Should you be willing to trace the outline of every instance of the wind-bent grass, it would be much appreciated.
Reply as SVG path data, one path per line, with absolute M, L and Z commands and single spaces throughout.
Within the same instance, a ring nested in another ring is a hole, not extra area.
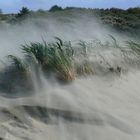
M 87 60 L 84 60 L 81 64 L 77 64 L 76 69 L 76 71 L 77 75 L 82 76 L 94 74 L 94 72 L 93 67 L 91 62 Z
M 78 44 L 80 46 L 84 49 L 83 50 L 82 52 L 85 57 L 87 56 L 87 48 L 88 46 L 86 42 L 81 40 L 80 40 Z
M 42 65 L 46 65 L 45 64 L 48 60 L 47 61 L 48 57 L 47 54 L 48 54 L 47 50 L 48 51 L 46 44 L 36 43 L 30 43 L 29 45 L 25 44 L 27 45 L 22 45 L 22 50 L 26 57 L 27 58 L 32 58 L 32 60 L 36 60 L 37 63 Z
M 94 48 L 96 49 L 97 47 L 102 48 L 110 49 L 111 47 L 116 50 L 120 50 L 120 52 L 124 52 L 122 54 L 125 59 L 129 59 L 123 54 L 132 53 L 135 55 L 140 56 L 140 44 L 130 41 L 126 42 L 127 46 L 128 47 L 122 47 L 120 46 L 115 38 L 111 36 L 112 40 L 111 42 L 107 42 L 103 43 L 99 40 L 95 40 L 91 43 L 93 44 L 82 41 L 79 41 L 79 43 L 73 45 L 70 41 L 64 42 L 59 38 L 55 36 L 56 42 L 49 43 L 45 43 L 44 39 L 42 43 L 36 42 L 32 42 L 29 44 L 22 45 L 21 50 L 22 51 L 24 55 L 23 59 L 21 59 L 17 57 L 12 55 L 8 55 L 8 57 L 11 61 L 11 63 L 10 67 L 12 68 L 11 71 L 9 69 L 9 73 L 8 77 L 12 77 L 11 80 L 11 83 L 8 83 L 10 86 L 8 90 L 8 92 L 13 90 L 14 93 L 16 91 L 14 90 L 13 89 L 13 82 L 15 86 L 16 84 L 21 85 L 22 88 L 30 89 L 29 87 L 33 87 L 32 82 L 32 69 L 30 70 L 34 65 L 33 69 L 35 72 L 36 76 L 37 76 L 38 68 L 41 68 L 46 78 L 53 74 L 54 75 L 56 79 L 66 82 L 70 82 L 74 80 L 76 77 L 81 76 L 91 75 L 98 71 L 93 68 L 93 62 L 90 58 L 90 56 L 94 52 Z M 107 62 L 107 60 L 103 59 L 103 61 L 99 62 L 99 65 L 108 65 L 107 67 L 110 73 L 111 72 L 116 72 L 116 71 L 120 73 L 122 69 L 121 68 L 120 66 L 113 66 L 108 63 L 104 63 L 104 61 Z M 0 86 L 3 87 L 7 87 L 7 82 L 4 80 L 0 81 Z M 102 66 L 99 68 L 104 68 L 106 67 Z M 99 53 L 97 57 L 100 57 Z M 1 78 L 3 74 L 2 72 L 1 76 Z M 131 61 L 134 58 L 132 57 Z M 24 86 L 22 86 L 23 84 L 24 82 Z M 4 76 L 3 79 L 5 79 Z
M 28 46 L 27 44 L 22 46 L 22 49 L 26 56 L 32 58 L 32 59 L 37 61 L 37 63 L 41 66 L 42 70 L 46 73 L 50 71 L 55 73 L 57 76 L 57 78 L 67 81 L 71 81 L 75 78 L 74 76 L 74 72 L 72 66 L 72 60 L 69 49 L 72 47 L 66 47 L 63 43 L 61 39 L 57 38 L 56 37 L 57 41 L 56 43 L 49 43 L 47 44 L 44 40 L 43 43 L 30 43 Z
M 137 43 L 133 41 L 128 41 L 126 42 L 128 47 L 139 56 L 140 56 L 140 44 Z
M 92 64 L 89 60 L 88 57 L 88 49 L 89 49 L 93 48 L 91 44 L 88 43 L 83 41 L 78 41 L 80 42 L 76 44 L 80 47 L 77 48 L 73 47 L 71 42 L 63 42 L 60 38 L 56 37 L 55 36 L 56 42 L 54 43 L 55 42 L 50 43 L 46 43 L 43 39 L 43 43 L 36 42 L 32 42 L 29 44 L 22 45 L 22 50 L 25 55 L 25 60 L 27 64 L 23 63 L 23 60 L 12 55 L 7 56 L 12 60 L 12 62 L 16 68 L 22 71 L 25 71 L 30 63 L 35 63 L 40 67 L 41 67 L 45 75 L 49 75 L 50 72 L 55 74 L 57 78 L 66 81 L 70 81 L 74 80 L 76 75 L 82 75 L 93 74 L 94 72 Z M 112 47 L 118 49 L 119 49 L 124 52 L 123 53 L 127 52 L 127 49 L 125 49 L 119 45 L 117 41 L 114 37 L 110 35 L 110 36 L 113 41 L 109 42 L 101 43 L 103 42 L 99 41 L 97 46 L 97 42 L 94 42 L 95 47 Z M 140 55 L 140 45 L 132 41 L 128 41 L 127 44 L 130 49 L 137 54 Z M 80 55 L 81 63 L 76 63 L 75 60 L 75 55 Z
M 31 78 L 31 74 L 28 66 L 26 62 L 23 62 L 25 61 L 17 57 L 12 55 L 9 55 L 7 56 L 11 63 L 10 65 L 5 66 L 3 70 L 0 71 L 0 91 L 4 92 L 5 93 L 25 93 L 25 94 L 30 92 L 33 91 L 33 83 Z
M 13 55 L 8 55 L 8 57 L 11 61 L 12 62 L 12 66 L 14 66 L 14 68 L 20 72 L 27 72 L 28 67 L 23 61 L 23 60 Z
M 112 40 L 112 47 L 119 48 L 120 47 L 115 37 L 111 35 L 109 35 Z

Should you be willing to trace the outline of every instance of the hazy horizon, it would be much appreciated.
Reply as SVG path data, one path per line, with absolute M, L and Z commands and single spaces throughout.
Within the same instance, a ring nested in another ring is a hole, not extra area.
M 57 5 L 63 7 L 74 7 L 91 8 L 109 8 L 113 7 L 117 8 L 126 9 L 130 7 L 139 7 L 140 5 L 140 0 L 115 0 L 117 1 L 111 0 L 106 1 L 102 0 L 88 0 L 90 1 L 82 0 L 35 0 L 37 1 L 32 0 L 28 1 L 29 0 L 10 0 L 4 1 L 0 0 L 0 8 L 3 12 L 4 13 L 15 13 L 19 11 L 22 7 L 27 7 L 32 10 L 42 9 L 46 10 L 50 9 L 53 5 Z

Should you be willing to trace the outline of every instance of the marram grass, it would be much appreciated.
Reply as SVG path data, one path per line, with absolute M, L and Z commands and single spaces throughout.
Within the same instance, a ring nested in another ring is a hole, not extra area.
M 101 48 L 102 47 L 103 49 L 103 47 L 107 49 L 111 47 L 114 48 L 119 49 L 124 52 L 122 53 L 128 52 L 126 51 L 132 52 L 138 56 L 140 56 L 140 44 L 132 41 L 126 42 L 126 47 L 122 47 L 120 46 L 115 38 L 111 36 L 112 40 L 113 41 L 102 43 L 101 41 L 95 42 L 91 45 L 91 44 L 80 40 L 76 47 L 76 45 L 69 41 L 65 42 L 60 39 L 61 38 L 55 37 L 56 42 L 48 43 L 43 40 L 43 42 L 42 43 L 38 42 L 32 42 L 28 44 L 22 45 L 21 50 L 23 54 L 23 58 L 22 59 L 12 55 L 8 55 L 8 59 L 9 58 L 11 63 L 10 66 L 20 76 L 17 77 L 13 76 L 11 77 L 16 79 L 10 79 L 11 81 L 15 80 L 16 82 L 14 83 L 18 83 L 18 78 L 18 77 L 22 77 L 19 80 L 23 82 L 19 85 L 23 85 L 22 83 L 30 83 L 26 86 L 29 87 L 28 85 L 31 85 L 32 80 L 31 81 L 30 78 L 32 79 L 32 69 L 33 70 L 36 72 L 36 76 L 37 76 L 37 72 L 38 70 L 31 68 L 41 68 L 41 69 L 44 74 L 46 78 L 53 74 L 58 81 L 69 82 L 74 81 L 76 77 L 80 76 L 84 76 L 91 75 L 95 74 L 93 62 L 89 58 L 89 51 L 91 54 L 93 50 L 94 52 L 94 47 L 97 48 L 97 46 Z M 110 66 L 110 64 L 108 69 L 111 71 L 115 69 Z M 7 85 L 6 83 L 4 84 L 2 82 L 6 80 L 1 81 L 1 78 L 0 80 L 0 84 L 2 83 L 2 85 Z M 12 84 L 8 83 L 12 89 L 13 82 L 10 83 Z M 13 73 L 9 70 L 9 75 Z M 119 69 L 120 67 L 119 71 L 120 73 L 121 67 L 120 66 Z M 31 67 L 34 66 L 36 67 Z M 28 80 L 27 82 L 25 81 Z
M 26 72 L 28 68 L 28 67 L 24 61 L 23 63 L 23 60 L 13 55 L 8 55 L 7 58 L 8 56 L 8 60 L 9 58 L 11 62 L 13 67 L 18 71 L 21 72 Z
M 129 48 L 135 53 L 139 56 L 140 56 L 140 44 L 137 43 L 133 41 L 127 41 L 126 43 Z
M 49 43 L 47 44 L 44 40 L 43 43 L 30 43 L 28 46 L 27 44 L 22 46 L 22 50 L 25 55 L 26 58 L 32 58 L 32 60 L 37 61 L 34 63 L 37 63 L 42 69 L 46 75 L 50 73 L 48 72 L 52 72 L 55 73 L 56 77 L 59 79 L 67 81 L 71 81 L 75 79 L 74 72 L 72 66 L 72 58 L 70 54 L 69 52 L 68 54 L 68 46 L 63 45 L 62 39 L 56 38 L 58 40 L 54 43 Z
M 70 41 L 64 42 L 59 38 L 55 36 L 56 41 L 51 43 L 46 43 L 43 39 L 43 43 L 36 42 L 32 42 L 28 44 L 22 45 L 21 49 L 24 55 L 24 60 L 12 55 L 9 55 L 8 58 L 10 58 L 13 66 L 14 66 L 20 71 L 27 71 L 31 64 L 37 64 L 43 71 L 47 78 L 47 76 L 51 73 L 49 72 L 54 73 L 57 79 L 63 80 L 66 81 L 72 81 L 74 80 L 76 76 L 83 75 L 87 75 L 94 74 L 93 64 L 88 60 L 88 53 L 87 51 L 89 46 L 91 47 L 89 43 L 83 41 L 79 41 L 78 46 L 80 47 L 76 48 L 74 47 Z M 131 50 L 138 55 L 140 55 L 140 44 L 138 44 L 132 41 L 127 41 L 126 44 L 130 50 Z M 122 50 L 121 46 L 120 45 L 119 46 L 117 41 L 114 37 L 110 35 L 112 41 L 108 42 L 108 47 L 114 47 Z M 80 55 L 80 57 L 84 60 L 79 63 L 76 63 L 75 60 L 76 55 Z M 98 46 L 103 47 L 107 45 L 106 42 L 104 45 L 101 41 L 98 45 Z M 82 54 L 77 53 L 77 51 L 81 53 Z

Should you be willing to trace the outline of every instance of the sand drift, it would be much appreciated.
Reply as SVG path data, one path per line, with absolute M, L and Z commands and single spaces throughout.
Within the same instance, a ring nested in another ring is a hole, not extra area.
M 98 47 L 86 46 L 82 47 L 78 47 L 74 49 L 70 48 L 71 55 L 72 59 L 70 61 L 72 65 L 63 65 L 69 68 L 77 68 L 77 66 L 81 66 L 81 71 L 75 75 L 76 77 L 73 81 L 65 83 L 59 80 L 56 72 L 57 68 L 56 66 L 53 73 L 47 72 L 43 71 L 44 63 L 39 63 L 38 59 L 34 59 L 37 61 L 31 61 L 33 65 L 29 65 L 31 76 L 24 77 L 20 70 L 27 70 L 21 65 L 15 65 L 15 62 L 1 70 L 0 85 L 1 94 L 0 99 L 0 138 L 6 140 L 26 140 L 24 139 L 33 140 L 31 139 L 38 140 L 39 139 L 44 140 L 48 139 L 53 140 L 69 140 L 73 139 L 80 140 L 90 140 L 94 139 L 103 140 L 109 140 L 114 139 L 127 140 L 132 139 L 139 140 L 140 136 L 140 120 L 139 122 L 140 115 L 139 111 L 140 107 L 139 85 L 140 83 L 139 60 L 138 54 L 129 47 L 123 48 L 106 46 Z M 22 59 L 18 59 L 10 54 L 10 58 L 15 58 L 16 62 Z M 89 63 L 90 67 L 86 65 L 82 66 L 85 61 Z M 93 73 L 87 73 L 88 69 L 93 70 Z M 62 47 L 60 43 L 57 47 Z M 13 68 L 18 68 L 15 72 Z M 8 85 L 10 88 L 6 90 Z M 65 54 L 60 54 L 64 57 Z M 64 46 L 63 51 L 65 52 Z M 46 63 L 48 67 L 48 63 Z
M 135 39 L 122 34 L 113 29 L 111 29 L 106 25 L 102 24 L 102 21 L 96 18 L 92 10 L 79 10 L 75 10 L 55 12 L 48 12 L 46 14 L 38 12 L 29 17 L 16 19 L 16 16 L 10 23 L 3 20 L 0 24 L 0 81 L 0 139 L 3 140 L 95 140 L 140 140 L 140 71 L 140 43 Z M 120 24 L 120 20 L 112 15 Z M 110 18 L 107 14 L 107 19 Z M 112 23 L 116 25 L 117 22 Z
M 140 138 L 140 134 L 139 129 L 140 125 L 139 116 L 140 118 L 139 107 L 139 82 L 140 73 L 136 71 L 132 71 L 124 75 L 119 76 L 121 77 L 111 76 L 96 76 L 85 78 L 78 79 L 73 83 L 69 85 L 61 85 L 56 82 L 52 83 L 48 81 L 44 82 L 44 87 L 33 95 L 28 97 L 9 98 L 1 97 L 0 99 L 1 105 L 0 114 L 0 127 L 1 129 L 0 134 L 1 138 L 6 139 L 17 139 L 21 140 L 26 139 L 36 139 L 34 140 L 43 139 L 41 140 L 50 139 L 54 140 L 57 139 L 87 139 L 89 140 L 95 138 L 102 140 L 105 139 L 111 139 L 115 136 L 116 140 L 118 138 L 123 140 L 126 139 L 128 140 L 133 138 L 133 139 L 137 140 Z

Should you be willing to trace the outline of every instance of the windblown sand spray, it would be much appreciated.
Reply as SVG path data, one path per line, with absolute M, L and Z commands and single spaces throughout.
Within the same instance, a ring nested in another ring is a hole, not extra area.
M 0 49 L 0 54 L 2 54 L 2 58 L 9 54 L 18 56 L 21 60 L 25 60 L 28 65 L 27 70 L 25 66 L 25 72 L 28 72 L 28 79 L 25 79 L 21 82 L 15 80 L 7 79 L 6 78 L 11 76 L 8 71 L 13 74 L 13 68 L 16 75 L 16 68 L 22 68 L 22 63 L 17 63 L 14 66 L 6 63 L 5 67 L 9 70 L 0 72 L 0 95 L 0 138 L 11 140 L 25 140 L 23 139 L 36 140 L 91 140 L 95 139 L 102 140 L 110 140 L 114 139 L 125 140 L 140 140 L 140 104 L 139 87 L 140 83 L 139 60 L 139 55 L 137 50 L 134 54 L 133 48 L 120 44 L 122 40 L 118 43 L 113 36 L 111 37 L 107 34 L 112 34 L 111 32 L 105 29 L 101 30 L 98 24 L 88 16 L 83 16 L 75 15 L 74 18 L 62 17 L 59 14 L 56 19 L 50 16 L 46 19 L 30 19 L 21 26 L 17 24 L 13 29 L 11 25 L 7 26 L 5 31 L 0 31 L 3 35 L 3 42 L 1 48 L 5 46 L 6 50 Z M 26 45 L 26 51 L 30 51 L 29 59 L 27 59 L 25 51 L 20 44 Z M 10 92 L 13 86 L 15 87 L 13 83 L 17 84 L 15 89 L 12 93 Z M 66 76 L 61 78 L 63 72 L 69 76 L 70 78 Z M 62 40 L 54 38 L 54 36 L 62 37 Z M 105 33 L 109 39 L 105 40 Z M 101 41 L 94 39 L 96 37 L 101 39 Z M 39 58 L 34 60 L 32 63 L 32 58 Z M 28 86 L 27 90 L 25 90 L 24 86 Z M 37 46 L 34 50 L 32 46 Z M 11 78 L 16 78 L 19 76 L 14 76 Z M 131 41 L 130 45 L 134 45 Z M 67 82 L 65 78 L 69 78 Z M 8 86 L 9 90 L 5 90 Z M 47 42 L 54 42 L 51 44 Z M 13 82 L 6 82 L 9 80 Z M 65 45 L 65 40 L 67 41 Z M 55 50 L 52 46 L 56 48 Z
M 10 118 L 5 122 L 2 123 L 2 130 L 6 130 L 12 128 L 7 132 L 12 138 L 23 139 L 23 131 L 24 133 L 24 137 L 33 138 L 36 140 L 39 138 L 45 140 L 46 138 L 54 140 L 57 139 L 75 139 L 79 140 L 84 138 L 90 140 L 94 138 L 103 139 L 111 139 L 115 136 L 116 138 L 123 139 L 139 139 L 139 123 L 140 125 L 139 116 L 140 118 L 139 109 L 139 87 L 137 86 L 140 82 L 139 79 L 140 73 L 134 70 L 127 74 L 120 77 L 112 76 L 111 78 L 107 76 L 96 76 L 85 78 L 78 79 L 73 83 L 71 85 L 63 86 L 55 82 L 44 81 L 44 88 L 34 95 L 35 96 L 30 97 L 13 99 L 13 101 L 10 99 L 5 99 L 5 103 L 10 101 L 10 106 L 6 109 L 7 110 L 16 116 L 15 119 Z M 13 107 L 15 111 L 20 110 L 20 115 L 12 113 Z M 17 119 L 21 120 L 18 123 Z M 29 125 L 28 120 L 31 124 Z

